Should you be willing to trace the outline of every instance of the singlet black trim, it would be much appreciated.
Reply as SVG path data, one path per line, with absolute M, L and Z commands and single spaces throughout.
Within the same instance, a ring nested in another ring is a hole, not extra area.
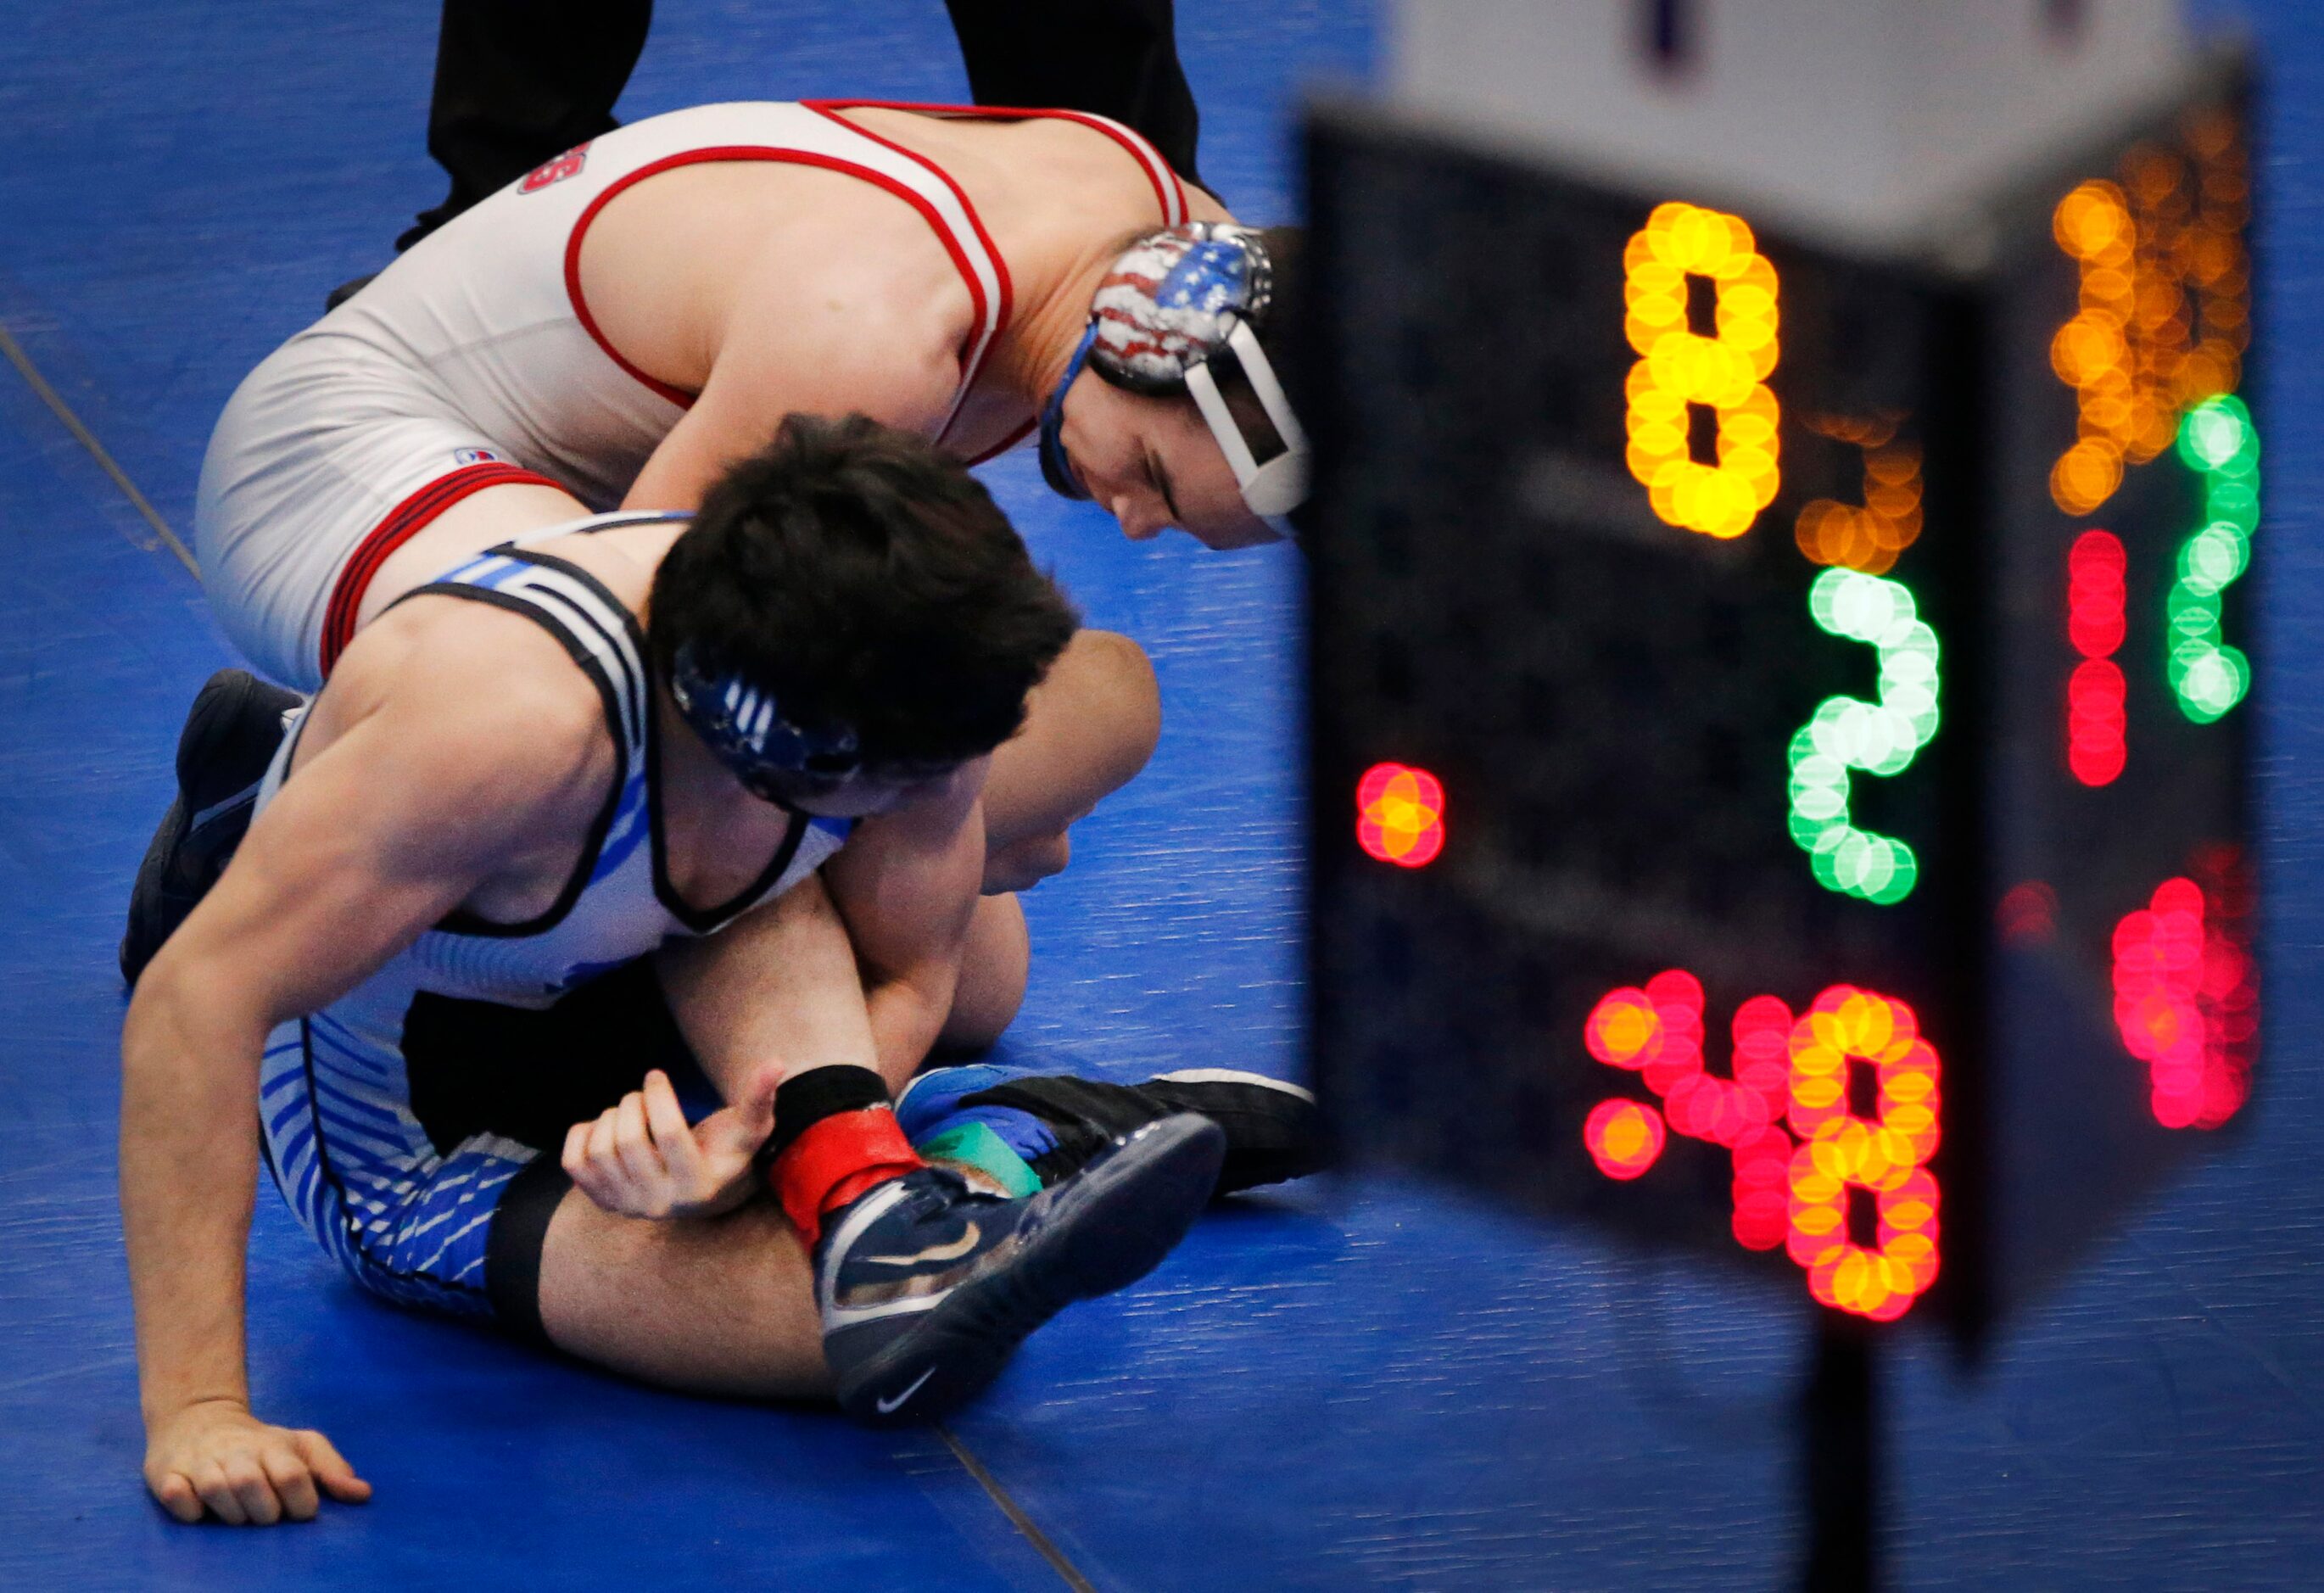
M 593 594 L 618 617 L 631 649 L 623 656 L 623 676 L 636 707 L 640 737 L 651 719 L 652 697 L 646 638 L 631 608 L 590 572 L 557 556 L 513 544 L 505 544 L 478 557 L 498 556 L 563 575 Z M 582 527 L 563 534 L 584 535 L 647 521 L 641 520 Z M 590 617 L 584 613 L 578 617 L 586 622 Z
M 548 1229 L 572 1183 L 557 1158 L 541 1152 L 508 1181 L 496 1202 L 486 1231 L 484 1289 L 501 1324 L 520 1338 L 540 1346 L 556 1348 L 544 1323 L 540 1303 L 540 1275 Z
M 734 898 L 705 910 L 688 904 L 669 879 L 660 780 L 659 719 L 646 639 L 633 612 L 588 570 L 537 548 L 506 543 L 481 551 L 475 557 L 503 557 L 563 574 L 593 594 L 621 618 L 640 676 L 630 679 L 643 737 L 651 871 L 655 898 L 683 926 L 699 935 L 713 933 L 757 903 L 779 881 L 806 839 L 811 822 L 803 815 L 792 814 L 788 829 L 766 868 Z M 565 626 L 540 606 L 540 600 L 448 579 L 415 588 L 396 599 L 397 604 L 424 594 L 462 596 L 525 614 L 556 636 L 606 698 L 608 721 L 622 759 L 622 778 L 626 778 L 628 746 L 613 684 L 596 660 Z M 459 909 L 438 925 L 445 932 L 472 936 L 508 938 L 543 933 L 562 920 L 588 882 L 618 806 L 621 787 L 618 784 L 593 832 L 581 865 L 548 914 L 521 925 L 501 925 Z M 579 535 L 678 517 L 650 512 L 631 519 L 575 528 L 566 534 Z
M 646 725 L 653 717 L 653 668 L 646 661 L 646 634 L 628 605 L 581 565 L 512 542 L 503 542 L 494 548 L 486 548 L 478 558 L 508 558 L 538 570 L 552 570 L 576 585 L 621 618 L 621 635 L 628 638 L 631 651 L 613 649 L 621 658 L 621 679 L 630 690 L 630 702 L 637 705 L 637 740 L 644 740 Z M 603 526 L 586 526 L 561 533 L 568 538 L 586 538 L 602 530 L 621 530 L 622 526 L 638 526 L 650 519 L 670 519 L 663 513 L 629 520 L 610 520 Z M 591 615 L 576 611 L 576 619 L 603 632 Z M 533 600 L 545 600 L 554 593 L 532 593 Z
M 659 901 L 682 925 L 697 935 L 711 935 L 759 902 L 778 883 L 798 852 L 812 825 L 806 815 L 788 813 L 788 829 L 765 870 L 748 886 L 728 901 L 706 910 L 696 909 L 686 901 L 668 877 L 659 787 L 659 758 L 650 751 L 648 775 L 654 892 Z
M 617 758 L 612 787 L 591 825 L 576 866 L 550 907 L 534 918 L 512 924 L 489 920 L 461 907 L 438 922 L 438 932 L 475 938 L 520 938 L 545 934 L 563 921 L 588 886 L 628 783 L 631 745 L 617 691 L 599 659 L 569 628 L 530 599 L 461 582 L 429 583 L 402 594 L 392 607 L 420 595 L 434 594 L 465 598 L 531 619 L 559 642 L 572 660 L 597 689 Z M 628 612 L 615 601 L 616 610 Z
M 653 883 L 656 898 L 683 925 L 698 935 L 713 933 L 757 903 L 778 883 L 804 842 L 811 824 L 804 814 L 791 814 L 789 828 L 767 867 L 734 898 L 705 910 L 688 904 L 669 879 L 660 784 L 659 719 L 650 680 L 640 683 L 639 698 L 645 738 L 648 814 Z M 642 668 L 651 675 L 644 638 L 632 612 L 589 573 L 553 555 L 511 544 L 486 552 L 566 573 L 592 590 L 622 614 Z M 609 522 L 604 525 L 582 527 L 568 534 L 590 534 L 624 522 Z

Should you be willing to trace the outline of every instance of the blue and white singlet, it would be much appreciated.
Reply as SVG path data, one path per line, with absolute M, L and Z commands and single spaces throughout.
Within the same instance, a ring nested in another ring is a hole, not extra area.
M 534 1147 L 485 1132 L 439 1151 L 414 1113 L 403 1035 L 415 996 L 424 993 L 521 1008 L 545 1008 L 577 987 L 677 939 L 708 935 L 808 877 L 844 843 L 849 821 L 799 817 L 760 877 L 733 899 L 706 911 L 688 907 L 668 879 L 657 782 L 656 716 L 642 636 L 631 611 L 588 573 L 539 547 L 556 538 L 675 516 L 601 515 L 485 552 L 414 593 L 468 598 L 525 615 L 552 633 L 600 692 L 621 772 L 556 903 L 532 921 L 503 925 L 456 912 L 329 1008 L 278 1027 L 269 1037 L 261 1074 L 261 1114 L 270 1166 L 301 1223 L 361 1284 L 402 1303 L 476 1315 L 491 1312 L 482 1280 L 491 1220 L 503 1189 L 538 1153 Z M 256 797 L 262 811 L 287 776 L 308 710 L 299 711 Z

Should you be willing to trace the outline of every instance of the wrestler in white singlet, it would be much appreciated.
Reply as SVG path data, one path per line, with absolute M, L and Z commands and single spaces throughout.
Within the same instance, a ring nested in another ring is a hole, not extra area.
M 614 196 L 643 179 L 684 164 L 736 161 L 792 161 L 855 176 L 911 204 L 943 243 L 969 292 L 975 318 L 959 350 L 955 414 L 1012 313 L 1010 277 L 964 191 L 936 162 L 844 119 L 845 108 L 894 108 L 954 115 L 1065 119 L 1107 134 L 1136 158 L 1152 183 L 1162 225 L 1188 218 L 1184 189 L 1154 147 L 1120 124 L 1081 113 L 843 102 L 718 104 L 657 116 L 614 131 L 545 165 L 427 237 L 355 297 L 262 362 L 230 400 L 206 454 L 198 502 L 195 545 L 214 607 L 229 635 L 261 670 L 303 690 L 318 686 L 352 635 L 365 588 L 383 561 L 451 505 L 484 487 L 527 481 L 560 487 L 591 508 L 613 508 L 692 399 L 629 365 L 600 336 L 580 288 L 580 248 L 592 220 Z

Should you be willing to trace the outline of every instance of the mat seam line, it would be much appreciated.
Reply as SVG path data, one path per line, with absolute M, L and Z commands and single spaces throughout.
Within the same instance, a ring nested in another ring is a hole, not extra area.
M 934 1431 L 1016 1529 L 1075 1593 L 1097 1593 L 1095 1587 L 1072 1563 L 946 1425 L 935 1424 Z
M 202 578 L 199 565 L 186 546 L 91 431 L 54 389 L 5 325 L 0 325 L 0 351 L 38 396 L 103 470 L 198 582 Z

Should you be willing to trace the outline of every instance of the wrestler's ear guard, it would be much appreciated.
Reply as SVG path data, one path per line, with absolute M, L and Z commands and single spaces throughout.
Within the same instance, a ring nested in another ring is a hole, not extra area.
M 1228 335 L 1226 346 L 1261 405 L 1282 448 L 1262 464 L 1222 393 L 1212 369 L 1217 355 L 1187 368 L 1184 383 L 1231 467 L 1246 506 L 1286 539 L 1296 539 L 1286 515 L 1307 497 L 1310 447 L 1282 387 L 1248 322 L 1238 319 Z

